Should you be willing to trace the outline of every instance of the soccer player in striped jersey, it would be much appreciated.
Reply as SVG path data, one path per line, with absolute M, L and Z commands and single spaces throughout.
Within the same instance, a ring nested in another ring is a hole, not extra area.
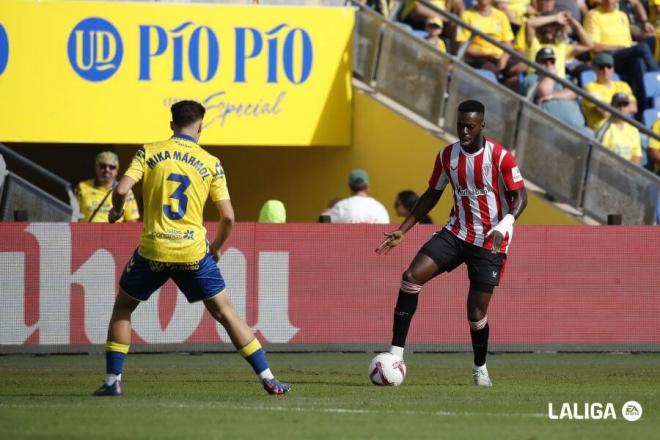
M 289 391 L 289 385 L 278 381 L 270 370 L 264 351 L 248 325 L 238 315 L 229 300 L 223 278 L 216 264 L 220 256 L 220 249 L 229 236 L 234 222 L 234 211 L 230 200 L 224 171 L 218 159 L 208 153 L 198 145 L 205 109 L 199 102 L 181 101 L 171 106 L 173 136 L 168 140 L 146 145 L 137 152 L 130 166 L 113 191 L 109 222 L 113 223 L 122 217 L 125 201 L 132 187 L 139 181 L 143 180 L 144 224 L 139 245 L 123 272 L 109 327 L 106 348 L 106 380 L 93 396 L 117 396 L 122 394 L 121 376 L 131 337 L 131 314 L 141 301 L 145 301 L 171 277 L 190 303 L 202 301 L 209 312 L 227 331 L 233 344 L 246 359 L 259 377 L 265 390 L 271 394 L 283 394 Z M 203 207 L 209 194 L 217 209 L 220 217 L 216 238 L 209 246 L 203 224 Z
M 410 214 L 396 230 L 385 233 L 385 239 L 375 251 L 384 255 L 400 243 L 405 233 L 409 230 L 436 205 L 448 183 L 452 186 L 453 205 L 448 224 L 423 246 L 403 275 L 397 302 L 395 307 L 391 353 L 403 357 L 406 336 L 418 303 L 418 296 L 423 285 L 439 274 L 451 271 L 464 262 L 467 266 L 470 283 L 467 301 L 467 313 L 474 355 L 473 380 L 477 386 L 492 386 L 486 365 L 489 330 L 487 311 L 494 289 L 498 285 L 503 274 L 507 252 L 513 233 L 513 224 L 527 206 L 527 196 L 522 177 L 513 155 L 494 141 L 483 136 L 485 108 L 481 102 L 470 100 L 461 103 L 458 108 L 457 130 L 459 141 L 443 148 L 437 156 L 428 187 Z

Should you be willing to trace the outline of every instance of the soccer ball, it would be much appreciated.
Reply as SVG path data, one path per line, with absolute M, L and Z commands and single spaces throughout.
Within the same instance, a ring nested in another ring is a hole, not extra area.
M 376 385 L 391 386 L 398 386 L 402 384 L 406 374 L 406 366 L 403 359 L 390 353 L 380 353 L 372 359 L 369 369 L 369 377 L 372 383 Z

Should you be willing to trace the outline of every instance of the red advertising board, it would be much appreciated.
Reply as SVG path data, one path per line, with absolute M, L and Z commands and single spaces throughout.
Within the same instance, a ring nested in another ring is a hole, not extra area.
M 393 310 L 402 273 L 419 248 L 439 226 L 416 226 L 396 249 L 384 257 L 373 252 L 390 226 L 306 224 L 270 225 L 245 223 L 236 225 L 219 264 L 237 310 L 266 344 L 284 344 L 290 348 L 321 346 L 386 346 L 390 340 Z M 660 230 L 656 227 L 517 226 L 503 281 L 496 290 L 488 313 L 493 347 L 612 347 L 657 350 L 660 344 Z M 119 276 L 138 242 L 141 224 L 128 224 L 0 223 L 0 352 L 10 347 L 103 345 Z M 133 319 L 133 344 L 218 344 L 230 341 L 223 329 L 210 318 L 201 304 L 189 305 L 171 281 L 138 308 Z M 407 342 L 432 347 L 470 346 L 465 307 L 468 282 L 464 266 L 438 277 L 424 286 Z M 209 236 L 214 236 L 215 224 L 208 224 Z

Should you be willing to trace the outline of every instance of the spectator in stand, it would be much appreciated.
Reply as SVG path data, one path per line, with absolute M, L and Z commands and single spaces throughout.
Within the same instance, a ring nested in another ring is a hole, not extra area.
M 654 26 L 656 42 L 655 43 L 655 55 L 656 61 L 660 62 L 660 0 L 649 0 L 649 19 L 652 25 Z
M 615 93 L 622 92 L 627 94 L 629 98 L 629 103 L 624 109 L 627 114 L 634 114 L 638 112 L 637 102 L 629 85 L 622 81 L 617 81 L 613 80 L 614 66 L 614 59 L 611 54 L 604 52 L 596 55 L 593 61 L 596 71 L 596 81 L 590 83 L 585 86 L 585 91 L 601 102 L 610 103 Z M 587 126 L 595 131 L 598 130 L 611 114 L 585 99 L 584 98 L 582 101 L 582 108 L 587 120 Z
M 540 76 L 536 73 L 530 73 L 525 79 L 523 90 L 526 95 L 533 93 L 534 102 L 550 114 L 561 120 L 567 124 L 589 136 L 593 136 L 593 132 L 585 126 L 585 120 L 577 100 L 577 94 L 570 89 L 563 87 L 551 78 L 546 76 Z M 549 71 L 559 76 L 557 71 L 555 54 L 551 48 L 548 47 L 539 49 L 535 57 L 535 61 Z
M 504 77 L 513 77 L 524 70 L 526 66 L 511 59 L 508 53 L 477 36 L 470 42 L 465 55 L 465 62 L 476 68 L 486 69 Z M 513 39 L 513 33 L 509 22 L 505 14 L 491 5 L 491 0 L 477 0 L 475 6 L 463 13 L 462 18 L 465 22 L 485 33 L 505 46 L 510 47 Z M 471 35 L 467 29 L 459 28 L 456 39 L 460 43 L 467 42 Z
M 551 48 L 556 58 L 555 65 L 558 76 L 565 79 L 566 73 L 566 61 L 577 55 L 584 53 L 590 50 L 592 46 L 592 42 L 584 29 L 578 21 L 572 17 L 568 10 L 556 13 L 546 14 L 538 17 L 530 18 L 526 23 L 526 40 L 527 56 L 531 59 L 538 53 L 541 48 Z M 571 28 L 578 38 L 580 44 L 572 44 L 567 40 L 566 28 Z
M 502 11 L 507 17 L 511 25 L 513 32 L 517 32 L 524 23 L 526 17 L 535 15 L 536 11 L 532 4 L 531 0 L 495 0 L 495 4 L 496 8 Z
M 442 37 L 443 29 L 443 23 L 441 19 L 437 17 L 431 17 L 427 19 L 425 27 L 427 34 L 425 40 L 434 47 L 443 52 L 446 52 L 446 45 Z
M 599 137 L 602 145 L 623 158 L 640 166 L 642 152 L 639 132 L 637 128 L 612 115 L 610 124 L 605 124 L 600 131 L 605 131 Z M 616 109 L 625 113 L 630 103 L 629 96 L 625 93 L 619 92 L 614 95 L 610 104 Z
M 649 160 L 652 165 L 652 169 L 656 174 L 660 176 L 660 141 L 650 138 L 648 148 L 648 154 Z M 660 118 L 654 122 L 652 128 L 653 132 L 660 135 Z
M 260 223 L 286 223 L 286 210 L 284 204 L 279 200 L 269 200 L 265 202 L 260 211 L 258 221 Z
M 98 154 L 95 161 L 95 169 L 96 177 L 80 182 L 74 190 L 81 211 L 82 221 L 89 222 L 101 222 L 108 223 L 108 215 L 112 205 L 111 194 L 113 189 L 117 184 L 116 178 L 118 174 L 119 158 L 113 151 L 105 151 Z M 138 221 L 140 217 L 138 207 L 132 191 L 128 191 L 125 208 L 122 216 L 119 221 L 133 222 Z
M 644 98 L 643 77 L 645 72 L 659 70 L 653 55 L 653 48 L 655 44 L 653 39 L 646 39 L 638 43 L 633 43 L 628 16 L 617 8 L 619 0 L 601 0 L 600 6 L 589 11 L 584 20 L 585 28 L 593 43 L 592 53 L 597 54 L 605 52 L 612 52 L 617 68 L 616 72 L 625 80 L 631 84 L 638 101 Z
M 407 218 L 412 212 L 419 199 L 419 195 L 411 190 L 405 190 L 398 193 L 394 203 L 395 211 L 399 217 Z M 432 220 L 428 214 L 425 214 L 422 218 L 418 220 L 418 223 L 423 224 L 432 224 Z
M 383 205 L 375 199 L 369 196 L 368 192 L 369 186 L 369 178 L 367 172 L 361 169 L 357 169 L 350 172 L 348 182 L 352 195 L 351 197 L 341 200 L 336 203 L 330 208 L 321 214 L 323 216 L 329 216 L 332 223 L 360 223 L 389 224 L 389 214 Z

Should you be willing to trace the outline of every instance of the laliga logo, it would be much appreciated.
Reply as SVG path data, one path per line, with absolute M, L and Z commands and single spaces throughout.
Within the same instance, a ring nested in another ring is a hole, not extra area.
M 115 73 L 121 64 L 123 53 L 123 45 L 119 33 L 111 23 L 101 18 L 93 17 L 80 21 L 70 34 L 68 42 L 68 54 L 70 63 L 77 74 L 86 80 L 95 82 L 107 80 Z
M 8 37 L 4 28 L 0 23 L 0 75 L 3 73 L 8 63 L 9 51 L 9 46 Z
M 585 403 L 581 405 L 577 403 L 563 403 L 558 415 L 554 410 L 553 404 L 551 401 L 548 405 L 548 418 L 552 420 L 561 420 L 565 419 L 572 420 L 588 420 L 617 419 L 617 414 L 613 404 L 609 402 L 604 404 L 600 403 Z M 623 418 L 628 421 L 636 421 L 641 418 L 643 411 L 642 405 L 635 401 L 628 401 L 623 404 L 621 411 Z

